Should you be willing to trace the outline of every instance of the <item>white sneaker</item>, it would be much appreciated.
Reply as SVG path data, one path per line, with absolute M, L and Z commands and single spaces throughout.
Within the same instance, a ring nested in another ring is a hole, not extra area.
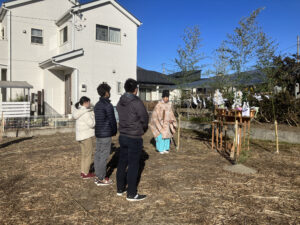
M 169 151 L 164 151 L 164 154 L 169 154 Z
M 165 154 L 165 152 L 158 152 L 161 154 Z
M 133 197 L 129 197 L 127 196 L 126 200 L 127 198 L 127 200 L 132 202 L 137 201 L 141 201 L 145 199 L 146 199 L 146 195 L 135 194 L 137 195 Z

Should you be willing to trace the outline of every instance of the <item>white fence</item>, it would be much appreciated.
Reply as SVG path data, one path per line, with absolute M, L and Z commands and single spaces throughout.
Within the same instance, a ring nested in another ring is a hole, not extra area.
M 44 115 L 46 116 L 36 116 L 26 117 L 20 118 L 22 117 L 16 117 L 4 118 L 4 129 L 5 131 L 9 130 L 20 129 L 38 129 L 43 128 L 41 129 L 56 128 L 71 128 L 75 127 L 75 120 L 66 116 Z
M 2 117 L 2 112 L 4 118 L 21 118 L 30 117 L 30 102 L 0 102 L 0 117 Z

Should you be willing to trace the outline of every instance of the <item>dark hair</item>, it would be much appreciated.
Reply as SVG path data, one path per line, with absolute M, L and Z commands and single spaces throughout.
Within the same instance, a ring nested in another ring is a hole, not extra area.
M 133 93 L 136 89 L 138 84 L 136 80 L 132 79 L 127 79 L 124 86 L 126 92 L 128 92 Z
M 162 94 L 162 98 L 167 97 L 169 97 L 170 93 L 169 94 L 169 90 L 163 90 Z
M 80 104 L 81 106 L 86 102 L 90 102 L 90 99 L 88 97 L 84 96 L 80 98 L 79 102 L 76 103 L 75 106 L 78 110 L 79 106 Z
M 102 97 L 104 97 L 107 91 L 109 93 L 111 89 L 111 88 L 108 84 L 104 83 L 103 83 L 99 85 L 97 89 L 98 94 Z

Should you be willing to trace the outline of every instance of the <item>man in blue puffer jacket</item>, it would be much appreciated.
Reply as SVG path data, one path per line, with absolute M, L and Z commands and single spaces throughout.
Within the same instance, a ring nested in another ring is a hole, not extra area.
M 106 168 L 107 160 L 109 156 L 111 148 L 112 136 L 115 136 L 117 132 L 117 124 L 115 116 L 113 107 L 109 100 L 111 87 L 108 84 L 104 83 L 99 85 L 97 89 L 99 96 L 100 94 L 100 99 L 95 106 L 94 110 L 95 116 L 95 126 L 96 146 L 96 150 L 94 162 L 95 172 L 96 177 L 95 180 L 95 185 L 100 186 L 112 184 L 112 181 L 106 177 Z

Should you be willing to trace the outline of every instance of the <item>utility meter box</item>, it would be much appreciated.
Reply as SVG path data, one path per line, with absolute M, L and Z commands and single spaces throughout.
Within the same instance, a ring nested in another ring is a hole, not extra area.
M 82 84 L 81 87 L 81 92 L 87 92 L 87 85 L 86 84 Z

